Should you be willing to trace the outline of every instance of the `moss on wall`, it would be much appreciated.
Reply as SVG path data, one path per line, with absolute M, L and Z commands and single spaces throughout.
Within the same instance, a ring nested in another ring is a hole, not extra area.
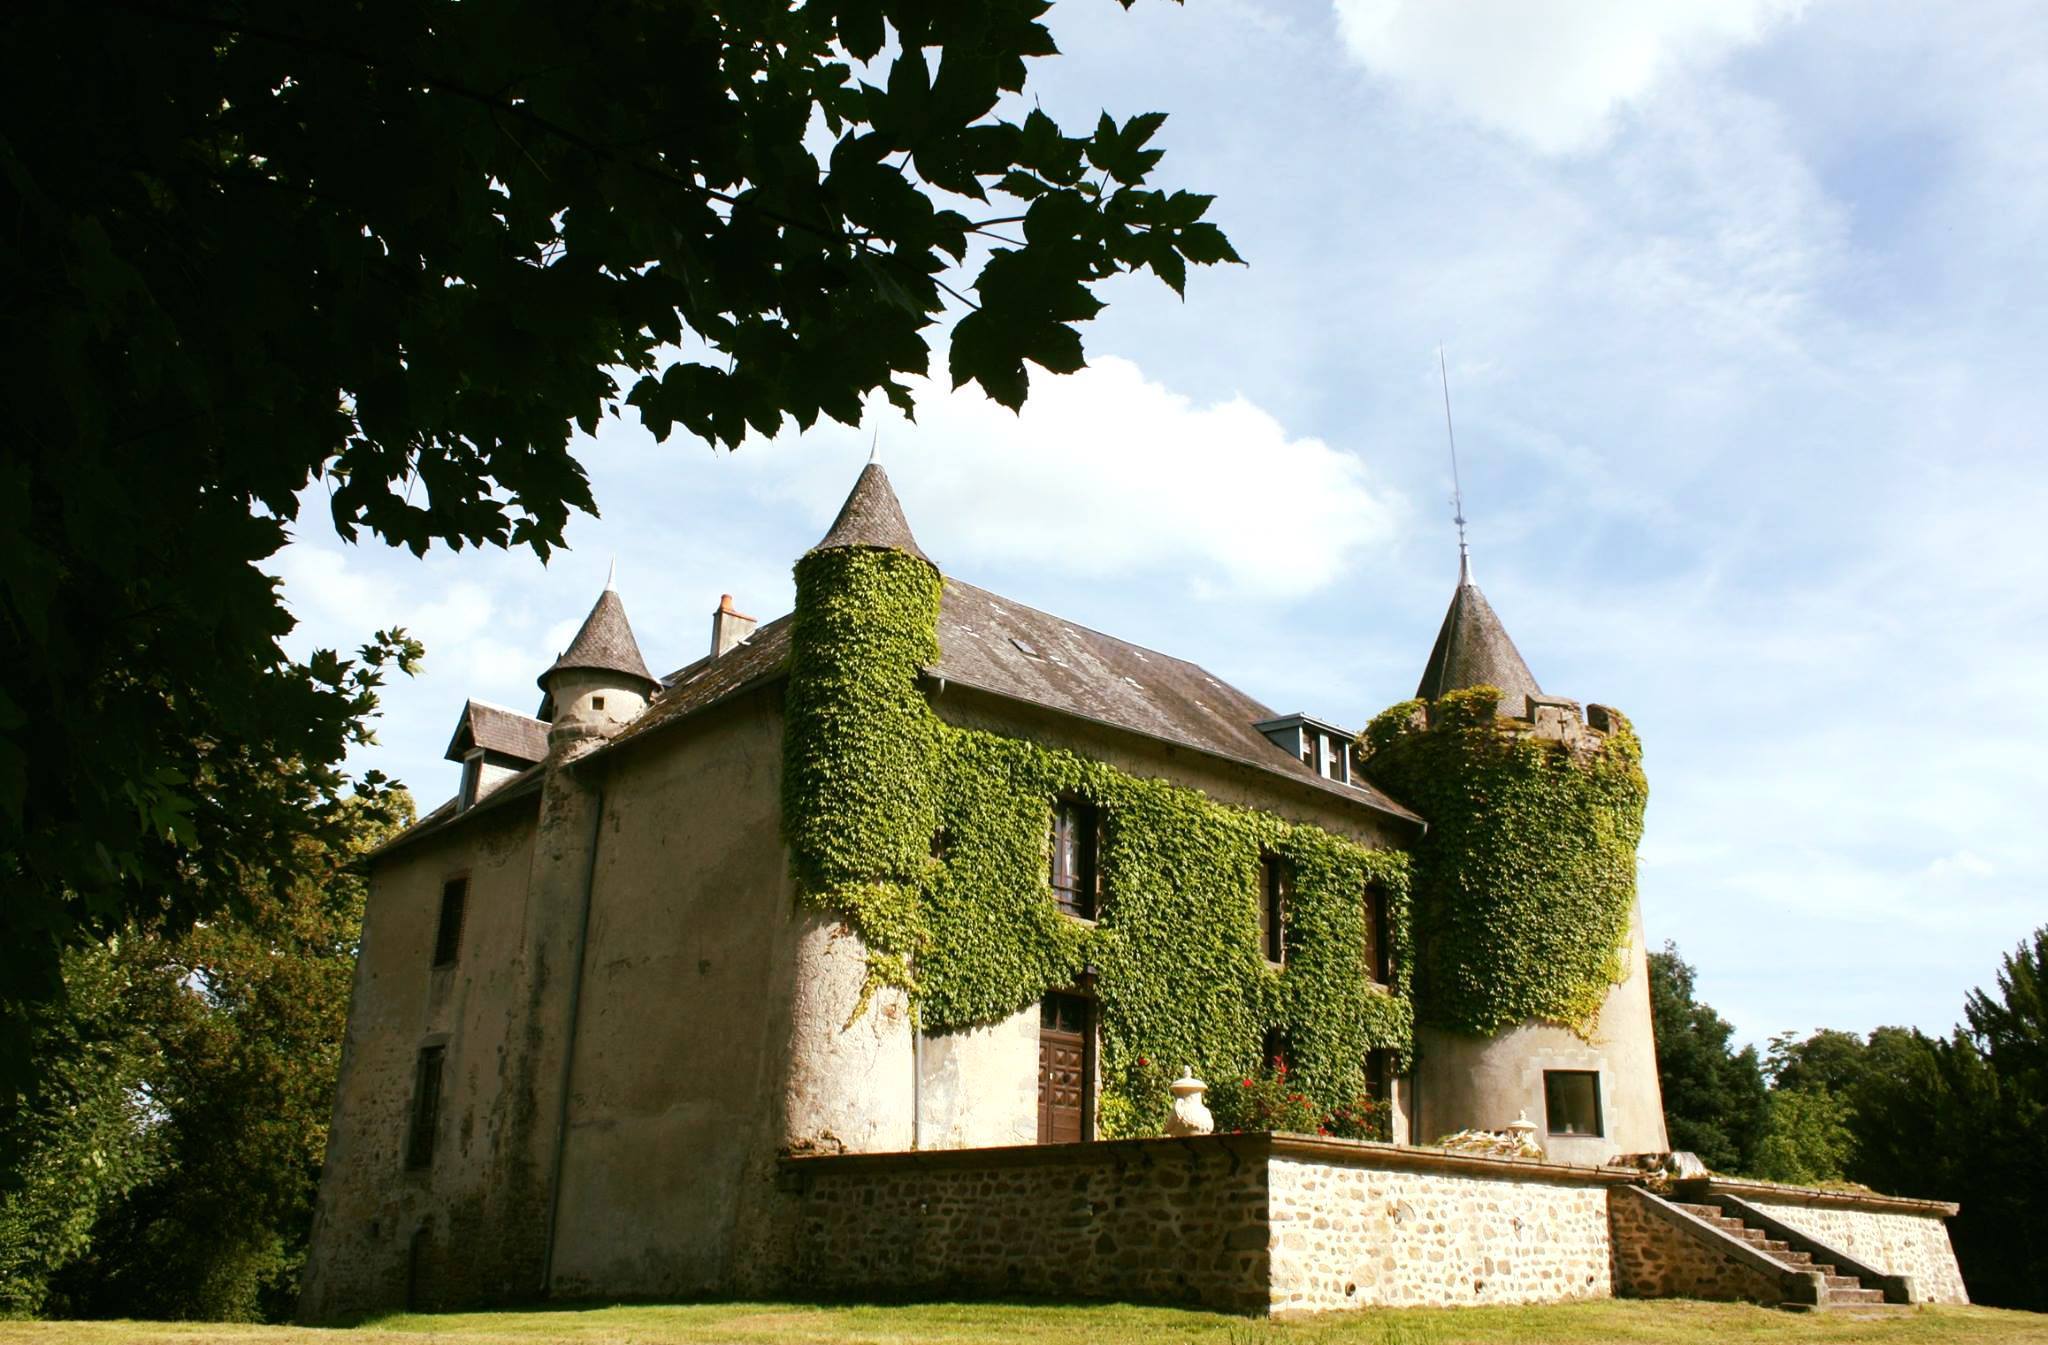
M 1482 1035 L 1529 1020 L 1555 1022 L 1585 1035 L 1591 1031 L 1609 987 L 1620 979 L 1635 889 L 1635 865 L 1648 791 L 1639 742 L 1625 719 L 1615 714 L 1610 732 L 1567 741 L 1537 736 L 1496 714 L 1498 689 L 1478 687 L 1391 706 L 1366 728 L 1360 743 L 1368 776 L 1430 822 L 1415 852 L 1415 920 L 1423 935 L 1417 961 L 1417 1006 L 1424 1023 Z
M 1407 859 L 1253 810 L 1224 806 L 1191 789 L 1131 775 L 1067 751 L 941 722 L 917 689 L 917 671 L 935 661 L 939 575 L 922 559 L 891 551 L 846 549 L 811 554 L 798 564 L 783 821 L 806 900 L 843 912 L 869 945 L 868 991 L 887 984 L 905 989 L 925 1031 L 942 1034 L 995 1023 L 1090 974 L 1100 1013 L 1102 1131 L 1110 1135 L 1154 1133 L 1165 1121 L 1161 1102 L 1128 1086 L 1141 1056 L 1224 1080 L 1252 1069 L 1269 1030 L 1287 1034 L 1298 1084 L 1326 1108 L 1358 1095 L 1367 1051 L 1388 1048 L 1404 1068 L 1410 1044 Z M 1049 835 L 1053 800 L 1071 793 L 1100 808 L 1104 901 L 1093 924 L 1060 913 L 1049 889 Z M 1286 861 L 1292 878 L 1284 966 L 1266 963 L 1259 936 L 1260 859 L 1269 850 Z M 1390 993 L 1368 984 L 1364 896 L 1370 883 L 1386 901 L 1395 983 Z

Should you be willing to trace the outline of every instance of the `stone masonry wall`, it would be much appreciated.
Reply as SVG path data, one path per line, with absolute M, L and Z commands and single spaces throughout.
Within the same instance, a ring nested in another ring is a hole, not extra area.
M 1630 1190 L 1615 1190 L 1607 1210 L 1612 1233 L 1614 1293 L 1618 1296 L 1634 1298 L 1689 1298 L 1722 1301 L 1748 1301 L 1777 1307 L 1787 1298 L 1782 1278 L 1765 1272 L 1688 1233 L 1663 1217 Z
M 1732 1192 L 1784 1223 L 1879 1270 L 1915 1279 L 1915 1301 L 1960 1304 L 1969 1301 L 1943 1217 L 1931 1209 L 1925 1213 L 1890 1212 L 1810 1204 L 1798 1199 L 1771 1199 L 1750 1188 Z
M 1248 1136 L 1242 1143 L 1141 1141 L 799 1159 L 789 1165 L 802 1211 L 791 1287 L 828 1294 L 1015 1294 L 1182 1303 L 1233 1311 L 1264 1311 L 1267 1279 L 1266 1170 Z
M 1275 1311 L 1314 1311 L 1372 1306 L 1543 1302 L 1611 1296 L 1611 1279 L 1606 1187 L 1590 1178 L 1594 1170 L 1496 1161 L 1468 1174 L 1387 1166 L 1390 1153 L 1379 1146 L 1357 1145 L 1349 1155 L 1332 1145 L 1319 1145 L 1316 1156 L 1274 1158 L 1270 1175 L 1271 1303 Z
M 1606 1190 L 1627 1175 L 1609 1170 L 1469 1157 L 1351 1141 L 1227 1134 L 1202 1138 L 796 1158 L 785 1162 L 783 1185 L 798 1208 L 787 1288 L 830 1294 L 1019 1294 L 1192 1304 L 1233 1311 L 1317 1311 L 1379 1305 L 1542 1302 L 1609 1296 L 1612 1289 Z

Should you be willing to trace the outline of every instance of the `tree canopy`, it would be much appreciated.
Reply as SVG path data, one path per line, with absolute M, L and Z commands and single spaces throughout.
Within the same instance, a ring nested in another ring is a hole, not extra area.
M 0 278 L 9 296 L 0 554 L 0 1081 L 19 1083 L 32 1005 L 58 992 L 61 955 L 144 911 L 177 924 L 236 897 L 245 871 L 288 872 L 293 839 L 332 821 L 347 787 L 336 766 L 365 735 L 380 677 L 420 654 L 402 631 L 381 632 L 354 657 L 284 654 L 292 619 L 259 563 L 280 548 L 316 482 L 339 534 L 405 545 L 558 547 L 572 511 L 597 509 L 571 435 L 630 404 L 658 437 L 678 429 L 723 446 L 827 416 L 852 424 L 876 390 L 903 407 L 946 323 L 951 377 L 1016 408 L 1028 393 L 1026 365 L 1075 370 L 1103 279 L 1145 268 L 1179 291 L 1188 265 L 1237 260 L 1201 195 L 1152 187 L 1162 113 L 1109 116 L 1074 135 L 1022 99 L 1029 59 L 1054 54 L 1041 0 L 671 0 L 594 8 L 513 0 L 236 4 L 223 0 L 151 0 L 90 7 L 34 0 L 0 11 Z

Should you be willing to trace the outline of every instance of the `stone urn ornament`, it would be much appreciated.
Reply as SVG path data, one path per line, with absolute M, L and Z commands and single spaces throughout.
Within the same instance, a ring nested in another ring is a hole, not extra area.
M 1166 1125 L 1166 1134 L 1175 1137 L 1209 1134 L 1214 1130 L 1214 1119 L 1204 1102 L 1206 1083 L 1195 1077 L 1191 1066 L 1185 1066 L 1182 1077 L 1169 1084 L 1174 1098 L 1171 1115 Z

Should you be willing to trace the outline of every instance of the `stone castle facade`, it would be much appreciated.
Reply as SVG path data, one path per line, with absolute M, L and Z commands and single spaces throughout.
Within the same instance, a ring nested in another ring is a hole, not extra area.
M 791 679 L 806 666 L 800 612 L 762 626 L 720 601 L 706 657 L 664 678 L 646 668 L 618 594 L 607 587 L 571 646 L 543 676 L 537 715 L 469 703 L 448 749 L 462 767 L 460 793 L 374 856 L 361 953 L 304 1294 L 307 1316 L 533 1299 L 938 1286 L 1005 1291 L 1105 1293 L 1259 1310 L 1424 1301 L 1535 1301 L 1617 1291 L 1616 1229 L 1650 1227 L 1614 1193 L 1640 1179 L 1611 1160 L 1668 1149 L 1657 1079 L 1640 913 L 1633 910 L 1592 1029 L 1529 1020 L 1477 1035 L 1420 1022 L 1404 1046 L 1346 1066 L 1391 1112 L 1390 1144 L 1219 1135 L 1184 1141 L 1109 1138 L 1103 1103 L 1143 1027 L 1104 1041 L 1114 973 L 1089 966 L 984 1020 L 934 1033 L 902 985 L 880 983 L 860 921 L 806 897 L 787 843 Z M 1037 747 L 1365 856 L 1406 853 L 1428 822 L 1370 782 L 1348 730 L 1302 715 L 1280 715 L 1193 665 L 1063 621 L 945 576 L 935 623 L 936 658 L 915 671 L 915 702 L 939 724 Z M 1467 570 L 1425 668 L 1421 696 L 1494 685 L 1511 732 L 1568 744 L 1600 739 L 1609 713 L 1543 694 Z M 1117 930 L 1118 894 L 1063 795 L 1046 796 L 1036 918 Z M 869 466 L 814 556 L 845 552 L 923 558 L 880 467 Z M 1288 981 L 1287 890 L 1272 857 L 1246 856 L 1244 951 L 1278 1000 Z M 1496 1129 L 1529 1117 L 1546 1160 L 1519 1164 L 1413 1148 L 1455 1130 Z M 1374 1013 L 1413 991 L 1369 933 L 1355 968 Z M 1741 1238 L 1679 1209 L 1680 1233 L 1725 1258 Z M 1074 1240 L 1060 1270 L 1027 1246 L 1050 1220 Z M 1933 1222 L 1942 1211 L 1902 1201 L 1869 1216 Z M 1766 1268 L 1728 1282 L 1812 1294 Z M 970 866 L 933 834 L 932 866 Z M 1248 1067 L 1241 1056 L 1202 1063 L 1211 1074 Z M 1638 1290 L 1662 1259 L 1633 1260 Z M 1305 1051 L 1319 1024 L 1295 1021 Z

